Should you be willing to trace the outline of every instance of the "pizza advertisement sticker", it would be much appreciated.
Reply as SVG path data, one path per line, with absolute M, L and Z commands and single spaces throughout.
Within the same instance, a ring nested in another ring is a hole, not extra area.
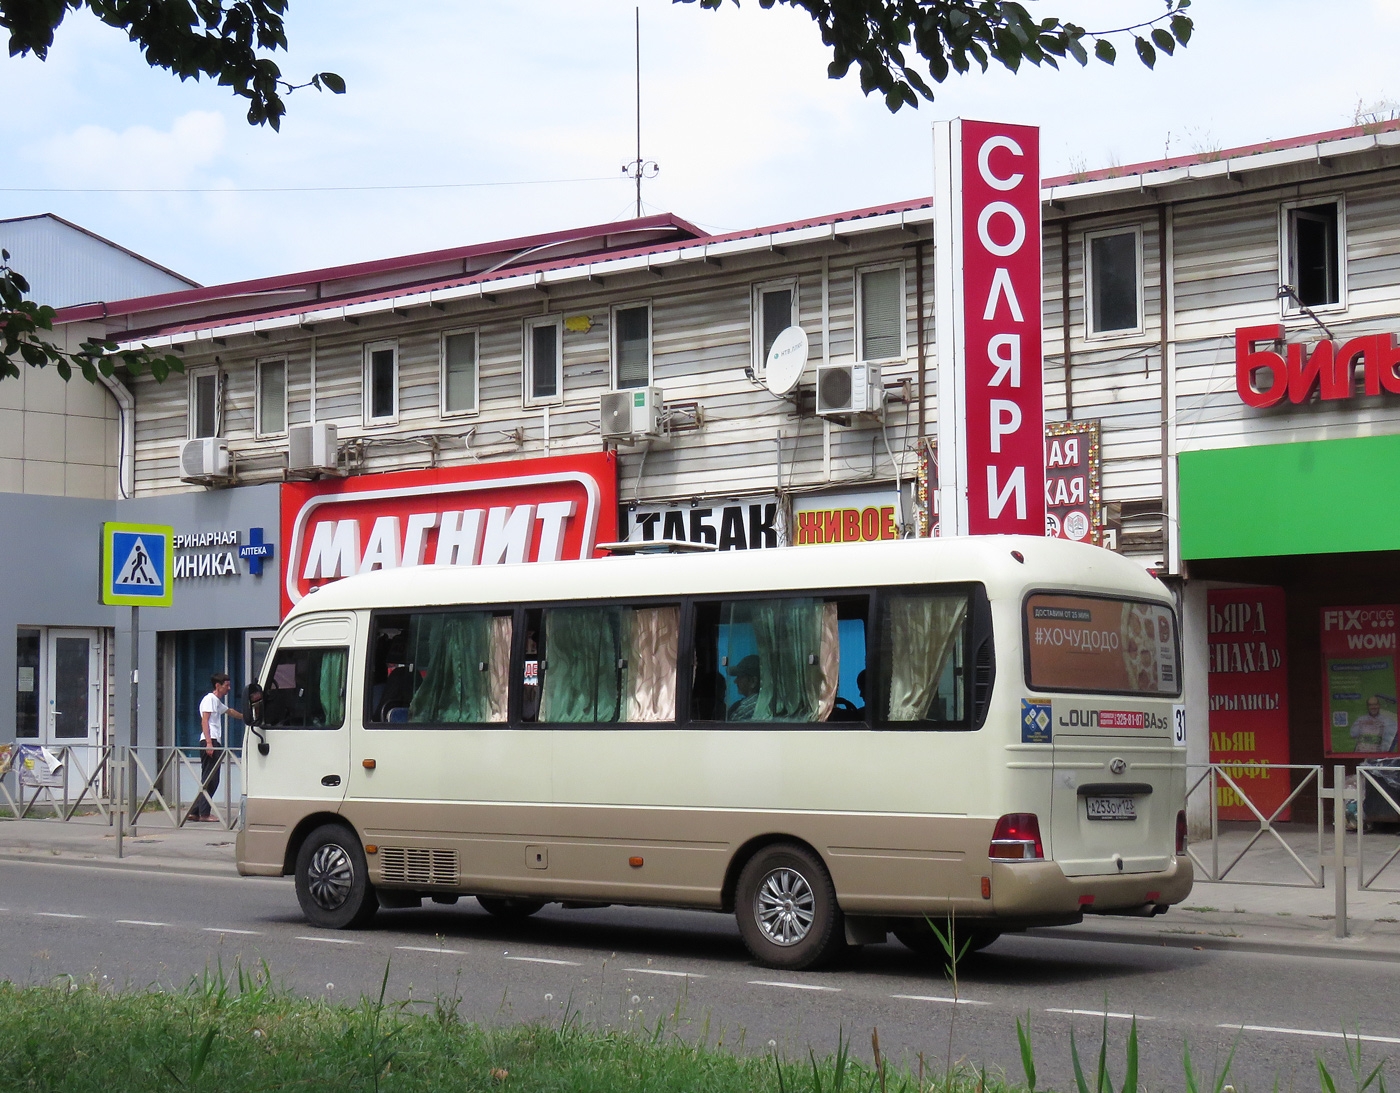
M 1037 593 L 1027 598 L 1024 618 L 1030 686 L 1040 689 L 1154 695 L 1175 695 L 1181 693 L 1174 617 L 1170 608 L 1161 604 L 1094 597 Z

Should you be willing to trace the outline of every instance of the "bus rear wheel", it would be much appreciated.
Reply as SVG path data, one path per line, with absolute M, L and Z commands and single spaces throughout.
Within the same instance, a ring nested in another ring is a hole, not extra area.
M 298 901 L 308 922 L 317 927 L 333 929 L 361 928 L 372 920 L 379 906 L 377 894 L 368 879 L 368 869 L 362 846 L 353 832 L 339 824 L 327 824 L 314 830 L 299 849 L 296 863 L 295 884 Z
M 831 878 L 823 863 L 811 850 L 795 844 L 781 843 L 763 848 L 749 860 L 738 877 L 735 915 L 743 942 L 756 960 L 769 967 L 797 970 L 816 967 L 830 961 L 845 948 L 844 923 Z
M 900 942 L 915 952 L 923 956 L 947 959 L 943 938 L 947 938 L 947 924 L 932 923 L 928 920 L 920 918 L 903 920 L 893 926 L 891 931 Z M 1001 936 L 1001 932 L 993 929 L 958 925 L 954 927 L 953 951 L 956 956 L 966 944 L 968 953 L 979 951 L 990 945 Z
M 512 921 L 522 920 L 537 913 L 545 904 L 541 901 L 512 897 L 476 896 L 477 901 L 482 908 L 494 917 Z

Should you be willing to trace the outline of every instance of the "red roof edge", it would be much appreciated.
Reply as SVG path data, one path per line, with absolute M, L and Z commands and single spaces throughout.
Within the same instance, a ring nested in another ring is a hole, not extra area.
M 681 218 L 668 213 L 621 221 L 370 261 L 118 301 L 83 304 L 59 310 L 55 322 L 64 323 L 101 319 L 130 312 L 155 310 L 233 297 L 289 290 L 321 282 L 383 273 L 446 261 L 540 248 L 592 236 L 669 228 L 690 239 L 708 237 L 709 233 Z
M 1042 186 L 1048 187 L 1098 181 L 1168 170 L 1176 168 L 1308 146 L 1314 144 L 1376 134 L 1400 129 L 1400 119 L 1392 121 L 1360 125 L 1318 133 L 1203 153 L 1181 156 L 1047 178 L 1043 180 Z

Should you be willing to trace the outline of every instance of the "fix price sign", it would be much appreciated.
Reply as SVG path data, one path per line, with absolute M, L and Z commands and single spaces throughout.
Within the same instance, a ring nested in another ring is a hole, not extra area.
M 962 120 L 938 127 L 936 146 L 939 267 L 936 278 L 944 286 L 939 313 L 954 317 L 939 337 L 940 385 L 940 448 L 947 450 L 946 438 L 953 438 L 953 472 L 940 506 L 948 530 L 956 534 L 1046 534 L 1044 485 L 1045 468 L 1041 346 L 1041 218 L 1038 128 Z

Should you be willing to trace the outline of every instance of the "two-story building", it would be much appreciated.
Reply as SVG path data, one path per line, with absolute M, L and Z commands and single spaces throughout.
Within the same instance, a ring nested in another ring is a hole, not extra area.
M 141 736 L 187 743 L 180 717 L 211 662 L 243 675 L 284 608 L 320 582 L 364 569 L 437 560 L 466 564 L 585 555 L 608 539 L 682 538 L 730 549 L 800 549 L 799 543 L 927 533 L 940 363 L 935 356 L 933 201 L 923 199 L 718 236 L 665 216 L 66 310 L 66 325 L 180 353 L 188 374 L 163 384 L 133 379 L 135 440 L 122 459 L 137 499 L 261 496 L 259 511 L 207 526 L 190 513 L 179 597 L 251 586 L 266 619 L 226 618 L 212 600 L 199 629 L 160 629 L 149 659 L 164 688 Z M 1044 375 L 1049 439 L 1076 437 L 1074 466 L 1053 485 L 1057 528 L 1136 556 L 1178 588 L 1185 608 L 1190 757 L 1304 762 L 1394 749 L 1395 636 L 1400 387 L 1392 332 L 1400 326 L 1400 128 L 1385 125 L 1043 181 Z M 768 374 L 769 350 L 788 327 L 804 332 L 806 364 L 795 376 Z M 278 559 L 259 577 L 239 554 L 256 526 Z M 1350 626 L 1363 626 L 1356 656 L 1345 655 Z

